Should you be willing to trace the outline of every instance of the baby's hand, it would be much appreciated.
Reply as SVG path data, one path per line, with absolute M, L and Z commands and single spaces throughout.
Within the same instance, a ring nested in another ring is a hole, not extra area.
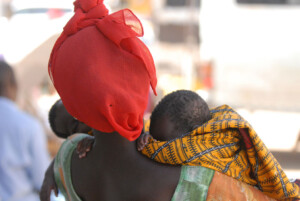
M 82 158 L 86 157 L 87 152 L 89 152 L 92 148 L 93 144 L 95 140 L 93 136 L 87 136 L 87 137 L 83 139 L 79 142 L 77 146 L 76 151 L 79 156 L 79 158 Z
M 138 138 L 137 143 L 137 149 L 138 151 L 142 151 L 147 144 L 148 144 L 150 138 L 152 138 L 152 136 L 148 133 L 142 133 L 142 135 Z

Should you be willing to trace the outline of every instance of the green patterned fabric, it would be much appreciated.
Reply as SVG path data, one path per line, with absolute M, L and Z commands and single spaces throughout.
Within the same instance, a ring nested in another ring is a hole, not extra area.
M 180 179 L 172 199 L 171 201 L 205 201 L 207 196 L 208 189 L 214 175 L 214 170 L 199 166 L 182 166 Z
M 84 134 L 77 134 L 71 139 L 65 140 L 65 141 L 62 145 L 55 159 L 54 168 L 54 174 L 56 183 L 60 191 L 64 196 L 67 201 L 81 201 L 80 197 L 77 195 L 73 187 L 71 177 L 71 160 L 73 152 L 76 149 L 78 142 L 90 135 Z

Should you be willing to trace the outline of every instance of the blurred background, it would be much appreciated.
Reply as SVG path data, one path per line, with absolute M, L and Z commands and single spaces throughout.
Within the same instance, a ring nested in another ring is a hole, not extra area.
M 300 0 L 122 0 L 107 0 L 106 2 L 111 12 L 124 8 L 129 8 L 134 11 L 143 23 L 145 35 L 142 39 L 149 48 L 155 60 L 158 79 L 158 96 L 150 95 L 149 106 L 145 114 L 145 118 L 149 118 L 149 114 L 157 102 L 166 94 L 178 89 L 187 89 L 194 90 L 206 100 L 211 107 L 227 104 L 234 108 L 245 118 L 250 122 L 261 138 L 277 158 L 289 177 L 300 177 L 300 44 Z M 65 23 L 73 14 L 73 0 L 0 0 L 0 57 L 13 66 L 17 74 L 19 88 L 18 105 L 23 109 L 39 119 L 47 133 L 49 150 L 53 157 L 56 153 L 62 141 L 51 132 L 48 121 L 48 112 L 53 103 L 59 98 L 49 78 L 47 70 L 47 64 L 50 52 Z

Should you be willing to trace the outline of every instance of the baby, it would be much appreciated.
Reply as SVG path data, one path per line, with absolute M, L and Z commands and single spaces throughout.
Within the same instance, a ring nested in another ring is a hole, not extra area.
M 196 128 L 202 125 L 211 119 L 211 116 L 209 108 L 206 102 L 196 93 L 192 91 L 186 90 L 179 90 L 169 94 L 164 97 L 154 109 L 151 115 L 150 120 L 150 125 L 149 132 L 142 133 L 141 137 L 137 140 L 137 147 L 138 151 L 142 151 L 147 144 L 150 138 L 153 138 L 154 141 L 158 140 L 161 141 L 169 141 L 185 134 L 192 131 Z M 246 129 L 240 128 L 239 127 L 239 131 L 243 139 L 245 145 L 247 149 L 251 147 L 252 144 Z
M 79 121 L 69 114 L 62 102 L 61 100 L 58 100 L 51 108 L 49 112 L 49 120 L 50 126 L 53 131 L 58 137 L 66 139 L 67 138 L 72 135 L 76 133 L 84 133 L 92 135 L 92 131 L 91 127 L 88 126 L 82 122 Z M 78 143 L 77 150 L 76 150 L 79 155 L 79 158 L 82 158 L 86 156 L 86 153 L 90 151 L 92 147 L 94 140 L 94 138 L 95 137 L 91 136 L 84 139 Z
M 178 90 L 167 95 L 163 98 L 155 108 L 152 113 L 150 119 L 150 129 L 149 129 L 151 136 L 147 133 L 142 134 L 137 143 L 137 147 L 138 151 L 142 150 L 148 142 L 149 138 L 152 137 L 156 140 L 163 141 L 168 141 L 176 138 L 195 129 L 211 119 L 210 111 L 208 106 L 206 102 L 196 93 L 192 91 L 184 90 Z
M 87 133 L 91 132 L 91 128 L 85 124 L 79 121 L 69 114 L 62 102 L 61 100 L 58 100 L 51 108 L 49 112 L 49 120 L 50 126 L 53 131 L 58 137 L 65 138 L 65 139 L 71 135 L 75 133 Z

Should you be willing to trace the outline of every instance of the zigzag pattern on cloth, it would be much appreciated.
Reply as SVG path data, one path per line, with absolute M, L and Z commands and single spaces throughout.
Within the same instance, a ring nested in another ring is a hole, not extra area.
M 278 200 L 291 200 L 300 198 L 300 193 L 299 186 L 294 183 L 290 182 L 280 165 L 256 133 L 250 124 L 229 106 L 225 105 L 214 108 L 211 111 L 212 119 L 203 125 L 188 133 L 167 142 L 151 140 L 141 152 L 146 156 L 160 163 L 176 165 L 203 166 L 220 172 L 239 180 L 247 183 L 258 188 L 267 195 Z M 247 129 L 251 142 L 251 146 L 246 149 L 246 140 L 244 141 L 239 129 Z

